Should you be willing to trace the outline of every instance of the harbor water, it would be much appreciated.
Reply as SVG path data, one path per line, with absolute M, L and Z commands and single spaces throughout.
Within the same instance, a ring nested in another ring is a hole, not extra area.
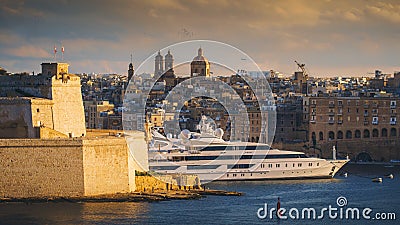
M 339 224 L 399 224 L 400 210 L 400 166 L 368 165 L 347 165 L 339 172 L 348 172 L 348 177 L 338 175 L 333 179 L 260 181 L 224 182 L 209 183 L 205 186 L 209 188 L 243 192 L 244 196 L 208 196 L 199 200 L 176 200 L 156 202 L 94 203 L 0 203 L 0 224 Z M 280 200 L 280 207 L 287 209 L 286 219 L 278 219 L 276 213 L 270 218 L 269 209 L 276 208 L 278 196 Z M 359 219 L 344 216 L 347 208 L 359 208 Z M 308 217 L 302 218 L 302 212 L 304 208 L 313 208 L 316 212 L 316 218 Z M 321 215 L 321 209 L 330 207 L 336 208 L 337 218 L 331 218 L 328 211 L 324 211 L 322 219 L 317 217 Z M 370 208 L 369 219 L 363 218 L 362 211 L 366 208 Z M 383 178 L 383 183 L 375 183 L 370 180 L 378 176 Z M 299 218 L 291 218 L 288 212 L 290 209 L 295 217 L 296 208 L 299 212 Z M 383 176 L 390 173 L 394 175 L 394 180 Z M 377 212 L 387 219 L 376 218 Z M 268 209 L 266 217 L 262 219 L 267 205 Z M 340 209 L 344 210 L 340 217 Z

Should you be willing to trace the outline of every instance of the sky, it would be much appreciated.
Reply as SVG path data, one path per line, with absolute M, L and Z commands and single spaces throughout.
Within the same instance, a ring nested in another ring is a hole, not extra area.
M 133 62 L 136 67 L 158 50 L 182 41 L 199 39 L 223 42 L 239 48 L 250 56 L 262 70 L 276 70 L 288 75 L 298 70 L 294 60 L 304 63 L 310 75 L 319 77 L 332 76 L 365 76 L 377 69 L 389 74 L 400 70 L 400 0 L 380 0 L 282 0 L 278 1 L 260 0 L 239 1 L 225 0 L 194 0 L 190 1 L 178 0 L 115 0 L 86 0 L 82 1 L 68 0 L 0 0 L 0 66 L 11 72 L 40 72 L 40 63 L 54 61 L 53 49 L 55 44 L 58 50 L 57 60 L 61 60 L 61 46 L 65 47 L 64 60 L 70 64 L 70 73 L 111 73 L 126 74 L 133 53 Z M 193 49 L 192 57 L 197 54 L 197 49 Z M 207 57 L 207 49 L 203 51 Z

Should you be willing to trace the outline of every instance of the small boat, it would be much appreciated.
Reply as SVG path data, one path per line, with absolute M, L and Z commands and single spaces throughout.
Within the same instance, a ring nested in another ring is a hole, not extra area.
M 392 179 L 394 178 L 394 175 L 392 174 L 388 174 L 384 176 L 387 178 Z
M 382 183 L 380 182 L 382 182 L 382 178 L 378 177 L 374 178 L 373 177 L 372 182 Z

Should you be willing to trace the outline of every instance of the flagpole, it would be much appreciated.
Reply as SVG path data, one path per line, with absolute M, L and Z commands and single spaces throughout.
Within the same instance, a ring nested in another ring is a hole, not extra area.
M 63 44 L 61 48 L 62 54 L 62 61 L 64 61 L 63 56 L 64 56 L 64 52 L 65 50 Z
M 56 61 L 56 56 L 57 50 L 55 44 L 54 46 L 54 60 L 56 63 L 57 59 Z

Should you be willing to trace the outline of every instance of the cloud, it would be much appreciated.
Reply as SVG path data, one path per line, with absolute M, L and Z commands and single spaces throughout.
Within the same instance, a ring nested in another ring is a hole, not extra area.
M 376 4 L 372 5 L 368 5 L 366 8 L 369 13 L 377 17 L 379 17 L 391 22 L 396 23 L 400 23 L 400 7 L 399 3 L 395 4 L 390 3 L 386 2 L 377 2 Z
M 19 47 L 8 49 L 5 50 L 6 54 L 10 54 L 8 55 L 24 58 L 30 58 L 39 59 L 48 58 L 52 56 L 45 50 L 39 47 L 31 45 L 25 45 Z
M 240 48 L 260 62 L 265 69 L 273 67 L 291 72 L 293 68 L 293 58 L 329 69 L 349 66 L 349 70 L 364 67 L 373 60 L 378 64 L 395 63 L 400 47 L 397 40 L 400 36 L 400 4 L 397 0 L 376 1 L 352 0 L 319 1 L 309 0 L 284 0 L 278 1 L 250 0 L 245 2 L 224 0 L 195 0 L 191 1 L 177 0 L 166 1 L 160 0 L 145 1 L 137 0 L 121 0 L 116 3 L 108 0 L 64 1 L 40 0 L 34 1 L 12 0 L 3 0 L 0 9 L 0 60 L 22 60 L 21 65 L 30 65 L 34 62 L 40 64 L 39 58 L 52 59 L 52 49 L 54 42 L 59 46 L 63 43 L 66 49 L 65 58 L 77 65 L 70 65 L 77 72 L 97 71 L 101 68 L 107 71 L 126 73 L 126 65 L 121 64 L 125 59 L 128 64 L 132 51 L 137 64 L 157 50 L 174 43 L 190 39 L 208 39 L 226 42 Z M 14 63 L 12 69 L 18 66 Z

